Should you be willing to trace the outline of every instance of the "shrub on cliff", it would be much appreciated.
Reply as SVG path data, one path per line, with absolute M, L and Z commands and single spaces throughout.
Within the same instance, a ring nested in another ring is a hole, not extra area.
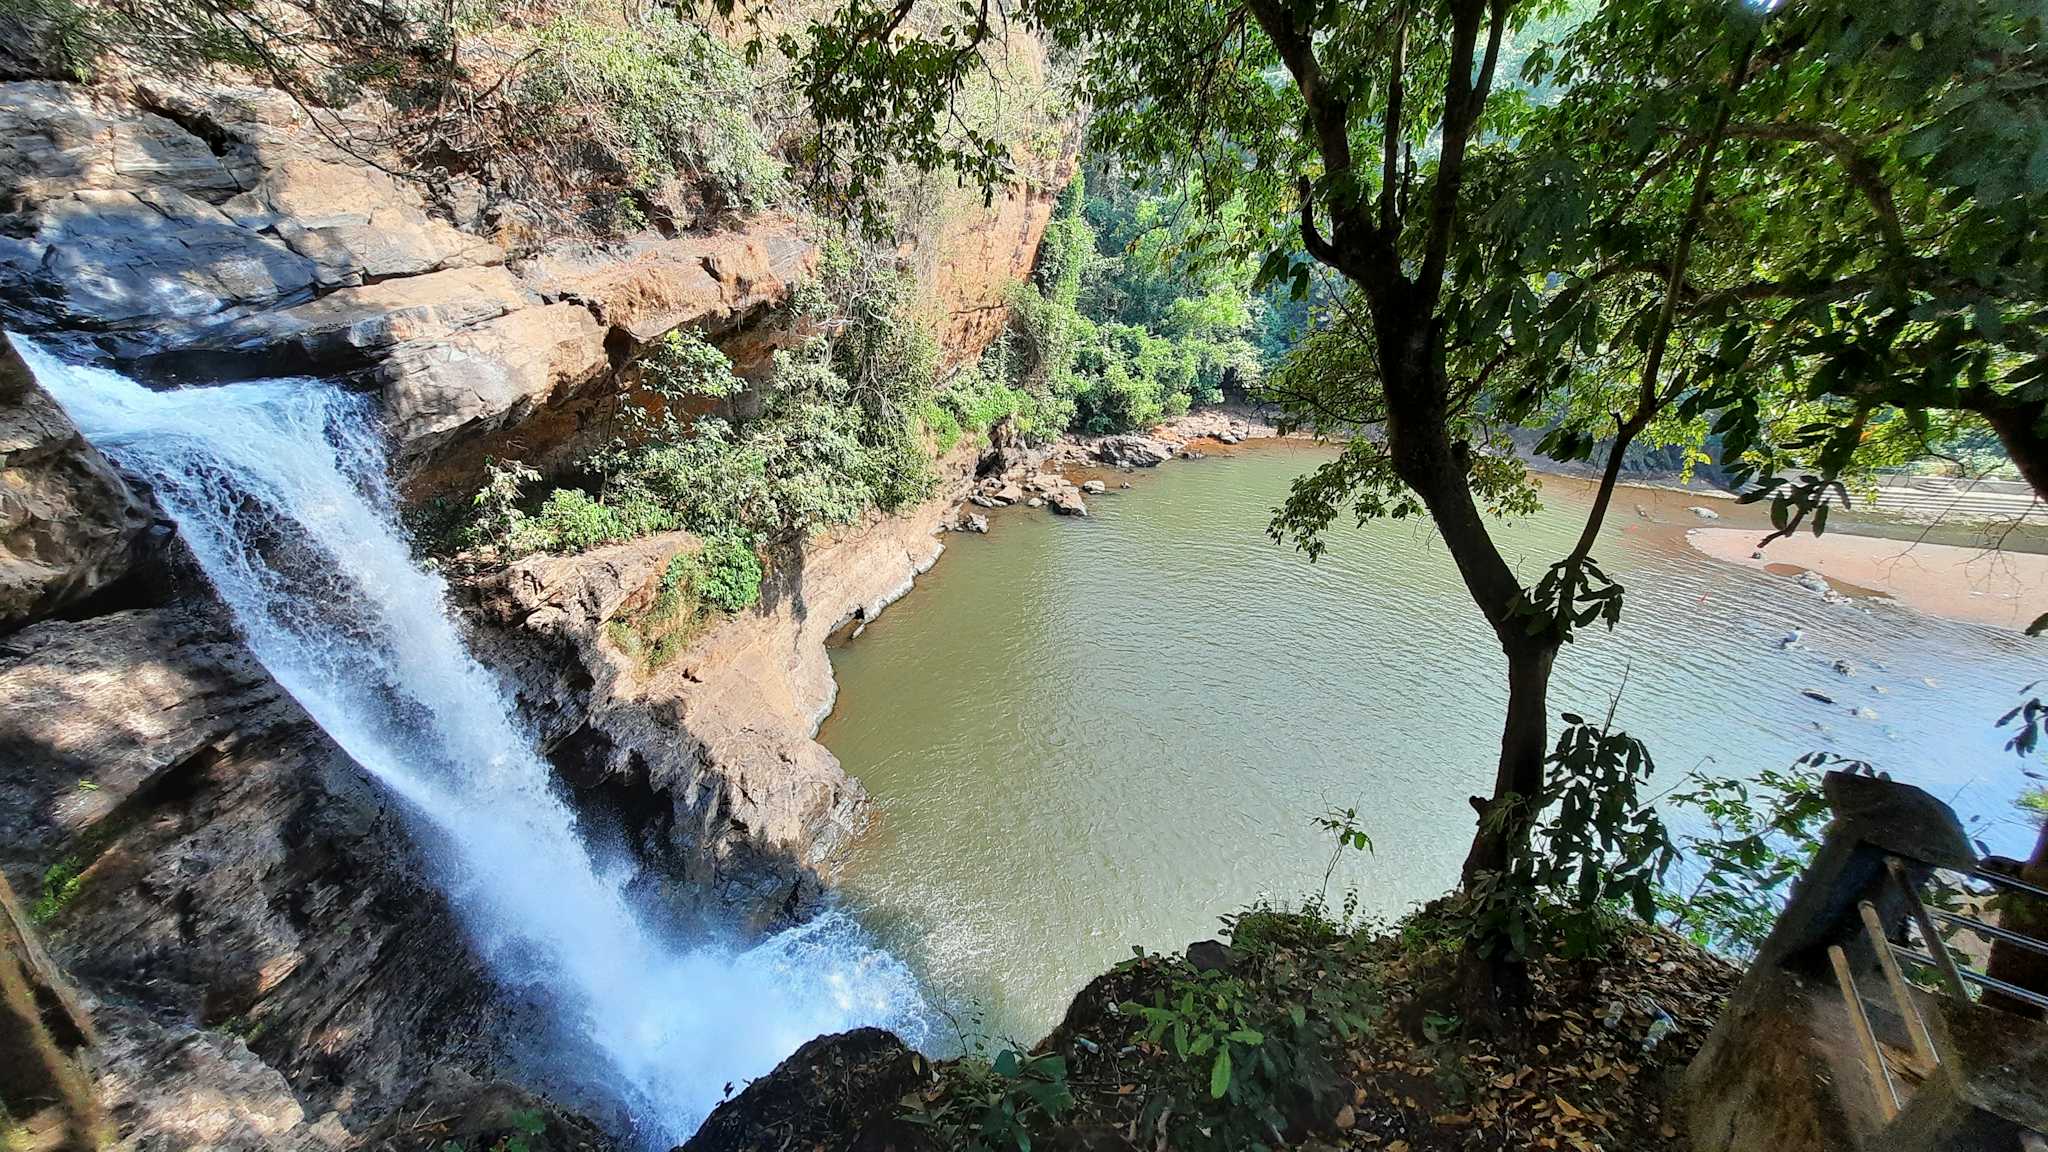
M 526 145 L 545 154 L 569 154 L 596 165 L 617 166 L 627 188 L 654 193 L 667 178 L 684 175 L 698 185 L 714 209 L 746 211 L 774 202 L 786 192 L 783 174 L 753 118 L 755 79 L 742 60 L 705 30 L 655 6 L 626 22 L 593 5 L 571 8 L 543 26 L 533 38 L 530 59 L 514 83 L 505 121 Z
M 759 602 L 763 575 L 761 564 L 752 544 L 737 537 L 718 536 L 707 539 L 695 560 L 690 579 L 699 597 L 713 607 L 726 612 L 738 612 Z

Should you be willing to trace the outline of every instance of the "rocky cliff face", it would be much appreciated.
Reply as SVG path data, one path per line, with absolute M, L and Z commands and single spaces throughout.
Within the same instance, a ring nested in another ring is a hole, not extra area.
M 137 542 L 150 519 L 147 507 L 99 452 L 83 440 L 66 414 L 37 384 L 11 345 L 0 339 L 0 631 L 87 598 L 111 585 L 126 572 Z
M 96 1088 L 129 1147 L 244 1149 L 349 1147 L 352 1124 L 381 1117 L 420 1090 L 434 1062 L 487 1073 L 494 998 L 395 809 L 256 663 L 212 606 L 191 600 L 171 607 L 122 611 L 75 623 L 37 623 L 0 643 L 0 745 L 11 750 L 0 793 L 0 870 L 31 901 L 50 954 L 81 984 L 100 1033 Z
M 484 455 L 511 447 L 537 458 L 572 442 L 589 400 L 640 345 L 678 327 L 726 333 L 757 317 L 812 269 L 816 248 L 792 218 L 758 218 L 743 229 L 599 246 L 583 239 L 539 239 L 514 227 L 516 204 L 471 211 L 469 231 L 450 222 L 446 185 L 396 174 L 397 157 L 358 154 L 275 89 L 200 84 L 173 90 L 145 81 L 127 98 L 78 85 L 26 80 L 0 85 L 0 202 L 14 207 L 0 238 L 0 321 L 16 331 L 52 335 L 148 375 L 180 380 L 304 373 L 350 377 L 380 393 L 402 462 L 428 487 L 452 487 L 474 475 Z M 378 109 L 360 105 L 345 116 L 375 119 Z
M 813 736 L 836 693 L 826 647 L 828 636 L 850 621 L 870 619 L 909 588 L 943 550 L 938 536 L 966 492 L 977 454 L 968 446 L 939 462 L 945 481 L 939 494 L 912 512 L 880 518 L 774 554 L 761 605 L 718 624 L 672 661 L 653 671 L 614 644 L 607 626 L 649 600 L 671 556 L 697 547 L 686 533 L 667 534 L 572 556 L 533 556 L 471 584 L 479 625 L 472 644 L 488 663 L 506 673 L 564 777 L 587 799 L 619 822 L 676 904 L 760 928 L 801 916 L 814 902 L 835 850 L 865 824 L 866 795 Z
M 83 1063 L 122 1148 L 269 1149 L 489 1145 L 543 1117 L 530 1148 L 601 1147 L 602 1137 L 496 1076 L 509 1065 L 499 1040 L 523 1019 L 478 966 L 431 878 L 431 846 L 415 842 L 381 793 L 255 663 L 205 589 L 183 571 L 146 501 L 77 432 L 10 354 L 0 358 L 0 748 L 0 870 L 26 904 L 23 939 L 41 934 L 98 1032 Z M 761 216 L 729 229 L 604 243 L 538 234 L 519 205 L 342 145 L 284 94 L 262 87 L 141 80 L 101 89 L 34 79 L 0 85 L 0 324 L 165 383 L 302 372 L 345 378 L 378 395 L 414 494 L 451 493 L 473 483 L 487 455 L 549 465 L 588 443 L 634 352 L 677 327 L 718 334 L 748 368 L 786 337 L 761 321 L 815 265 L 816 245 L 794 218 Z M 938 556 L 934 533 L 964 490 L 972 453 L 945 462 L 948 491 L 910 516 L 877 520 L 776 557 L 764 606 L 724 622 L 659 672 L 644 669 L 607 640 L 607 623 L 642 602 L 684 536 L 656 538 L 575 558 L 531 558 L 470 588 L 478 651 L 506 673 L 574 790 L 633 834 L 654 882 L 683 903 L 759 925 L 802 913 L 838 845 L 861 824 L 863 794 L 811 736 L 834 691 L 823 642 L 835 625 L 877 612 Z M 948 360 L 967 360 L 999 329 L 1003 282 L 1028 266 L 1052 202 L 1043 180 L 948 222 L 913 248 L 944 313 Z M 0 1047 L 48 1024 L 0 1013 Z M 335 113 L 339 127 L 381 115 L 368 103 Z

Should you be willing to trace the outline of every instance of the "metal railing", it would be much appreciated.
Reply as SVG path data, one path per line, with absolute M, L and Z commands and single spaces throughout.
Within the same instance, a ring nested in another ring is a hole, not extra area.
M 1892 938 L 1875 903 L 1867 898 L 1857 904 L 1864 934 L 1881 971 L 1892 1005 L 1904 1028 L 1917 1068 L 1910 1069 L 1916 1082 L 1924 1079 L 1945 1063 L 1900 960 L 1936 974 L 1939 992 L 1961 1002 L 1972 1001 L 1972 986 L 2048 1010 L 2048 995 L 2001 980 L 1958 960 L 1939 925 L 1976 934 L 1983 939 L 2048 955 L 2048 942 L 1967 915 L 1927 907 L 1902 858 L 1886 856 L 1886 879 L 1903 901 L 1907 922 L 1917 931 L 1921 948 Z M 1828 955 L 1871 1088 L 1886 1121 L 1896 1116 L 1912 1093 L 1901 1096 L 1899 1079 L 1879 1042 L 1844 946 L 1829 945 Z M 2002 889 L 2048 899 L 2048 891 L 2009 876 L 1973 867 L 1962 876 Z M 2048 1152 L 2046 1144 L 2029 1152 Z

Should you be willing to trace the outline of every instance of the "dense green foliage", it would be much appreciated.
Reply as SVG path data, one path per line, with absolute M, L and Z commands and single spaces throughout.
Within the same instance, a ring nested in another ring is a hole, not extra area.
M 1244 392 L 1256 387 L 1273 355 L 1253 341 L 1278 329 L 1266 327 L 1267 304 L 1251 293 L 1251 269 L 1240 261 L 1205 265 L 1188 257 L 1186 227 L 1174 207 L 1186 197 L 1154 196 L 1124 182 L 1102 179 L 1109 193 L 1088 195 L 1086 178 L 1078 173 L 1063 195 L 1044 236 L 1033 279 L 1012 291 L 1014 343 L 1005 362 L 1017 389 L 1032 399 L 1030 423 L 1046 433 L 1069 429 L 1098 434 L 1145 428 L 1197 405 L 1221 403 L 1228 387 Z
M 1753 953 L 1768 934 L 1793 883 L 1811 861 L 1831 812 L 1815 769 L 1827 762 L 1825 755 L 1813 755 L 1786 770 L 1766 769 L 1753 782 L 1694 774 L 1687 776 L 1688 787 L 1670 797 L 1673 805 L 1698 811 L 1708 831 L 1683 838 L 1684 860 L 1676 885 L 1659 900 L 1671 926 L 1702 945 L 1742 957 Z
M 716 210 L 750 210 L 775 200 L 782 193 L 783 175 L 754 119 L 756 79 L 736 54 L 702 28 L 679 19 L 671 10 L 654 7 L 629 24 L 606 21 L 573 7 L 541 27 L 533 36 L 532 56 L 511 87 L 505 121 L 532 150 L 575 153 L 581 159 L 616 165 L 615 188 L 629 206 L 637 203 L 628 193 L 659 193 L 664 180 L 686 176 Z

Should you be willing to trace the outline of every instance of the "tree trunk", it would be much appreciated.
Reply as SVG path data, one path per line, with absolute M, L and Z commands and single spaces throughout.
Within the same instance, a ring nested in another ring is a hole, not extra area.
M 2013 461 L 2035 492 L 2038 500 L 2048 501 L 2048 436 L 2042 429 L 2043 407 L 1997 396 L 1972 407 L 1989 422 Z M 1993 941 L 1987 966 L 1988 974 L 2031 991 L 2048 993 L 2048 956 L 2001 941 Z M 2001 926 L 2048 940 L 2048 903 L 2020 893 L 2006 893 L 1997 898 Z M 2019 877 L 2037 886 L 2048 886 L 2048 825 L 2043 826 L 2031 858 L 2018 870 Z M 2038 1019 L 2044 1015 L 2038 1006 L 1990 992 L 1984 1002 Z
M 2007 398 L 2000 397 L 1974 408 L 1991 425 L 2008 454 L 2040 499 L 2048 502 L 2048 434 L 2044 434 L 2041 424 L 2044 414 L 2040 405 L 2020 402 L 2001 403 Z
M 1533 815 L 1527 801 L 1542 789 L 1547 751 L 1547 692 L 1556 650 L 1554 645 L 1518 639 L 1502 641 L 1508 658 L 1509 697 L 1492 797 L 1471 797 L 1479 823 L 1462 869 L 1461 888 L 1469 894 L 1476 880 L 1487 874 L 1505 874 L 1516 855 L 1526 847 L 1533 830 Z M 1525 959 L 1500 935 L 1473 934 L 1465 940 L 1459 960 L 1459 1000 L 1469 1022 L 1481 1033 L 1501 1033 L 1510 1014 L 1528 1005 L 1531 984 Z
M 1503 645 L 1508 659 L 1508 701 L 1493 792 L 1489 798 L 1471 798 L 1481 820 L 1461 872 L 1462 882 L 1467 888 L 1481 873 L 1502 873 L 1531 833 L 1531 816 L 1526 803 L 1542 789 L 1547 751 L 1547 692 L 1557 650 L 1552 644 L 1518 640 Z

